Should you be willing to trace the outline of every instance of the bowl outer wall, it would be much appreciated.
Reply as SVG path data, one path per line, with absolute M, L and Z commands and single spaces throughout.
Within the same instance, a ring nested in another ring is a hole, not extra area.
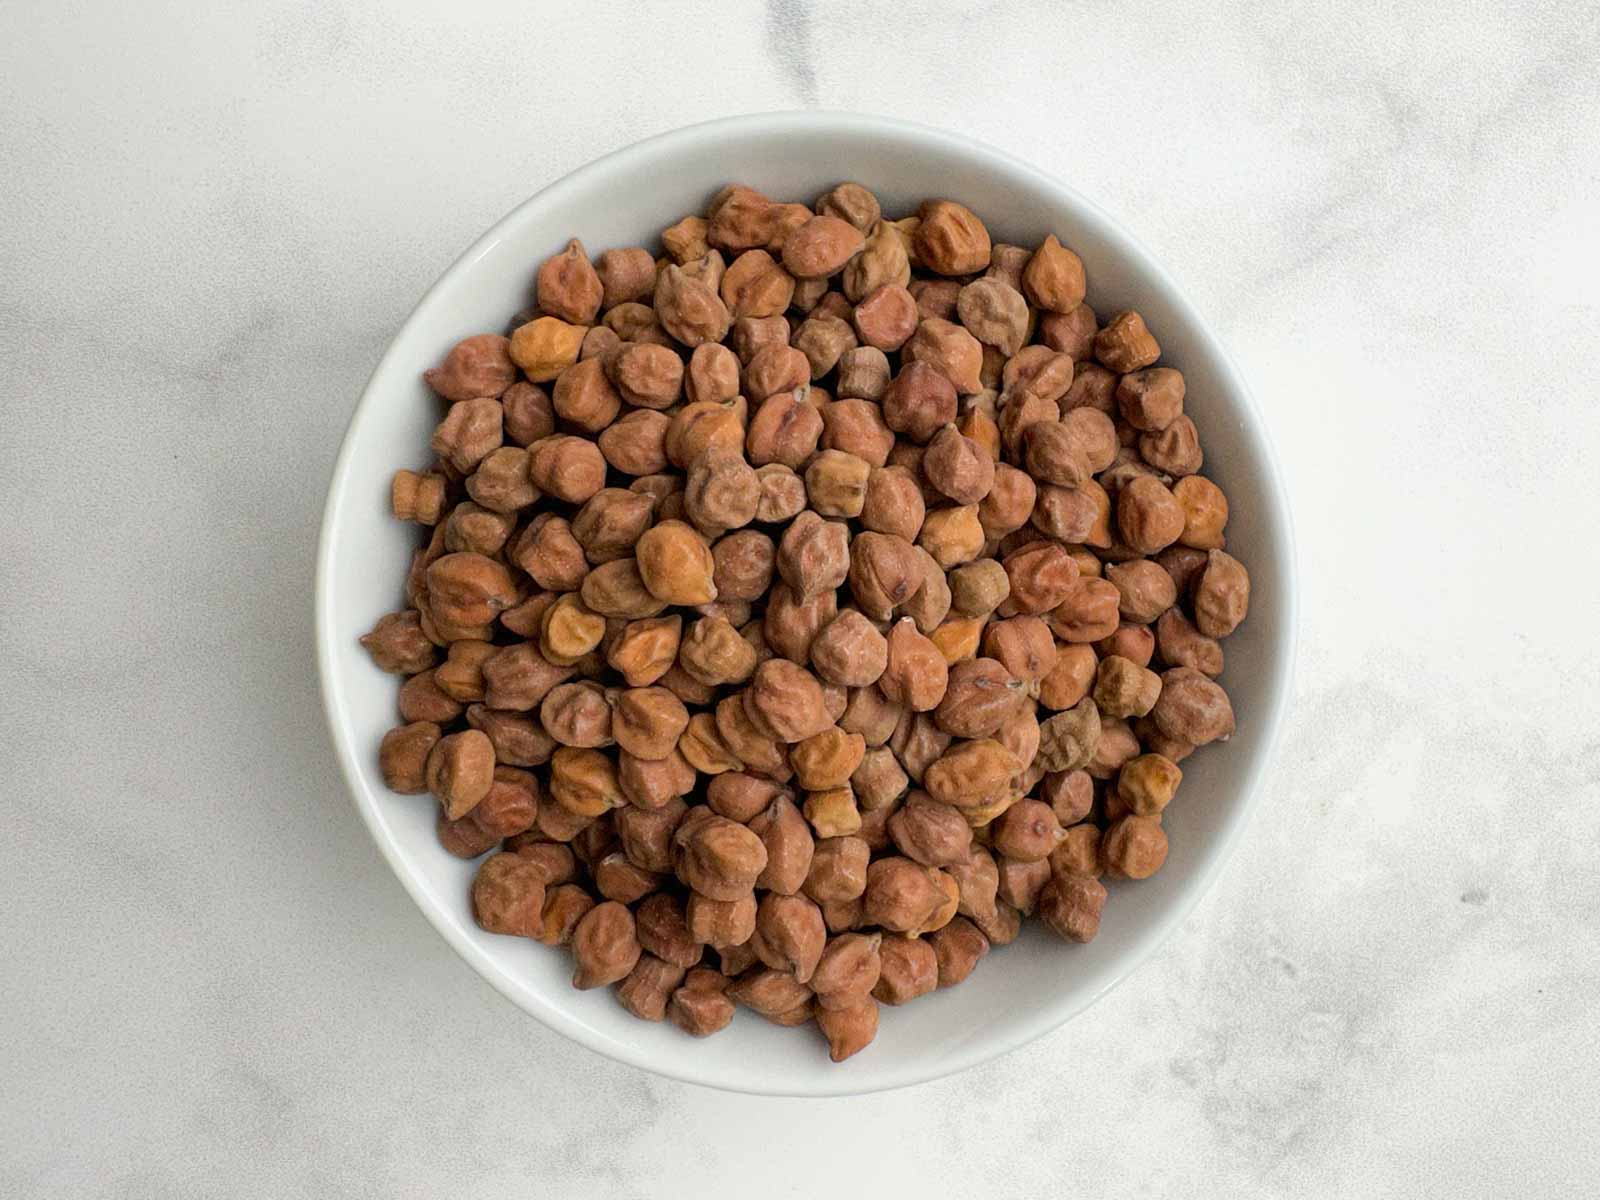
M 652 137 L 578 169 L 524 202 L 469 248 L 426 293 L 381 358 L 354 412 L 333 471 L 318 552 L 314 631 L 325 709 L 337 756 L 361 815 L 402 884 L 451 946 L 504 995 L 545 1024 L 609 1057 L 683 1081 L 756 1094 L 814 1096 L 857 1094 L 935 1079 L 1025 1045 L 1085 1009 L 1148 957 L 1200 898 L 1228 856 L 1255 803 L 1290 696 L 1297 607 L 1291 517 L 1264 423 L 1236 367 L 1164 270 L 1123 230 L 1069 187 L 1008 154 L 947 132 L 878 117 L 828 113 L 775 113 L 719 120 Z M 1138 884 L 1112 882 L 1100 935 L 1087 946 L 1066 946 L 1031 921 L 1019 941 L 996 951 L 966 983 L 899 1009 L 884 1007 L 876 1043 L 845 1064 L 831 1064 L 816 1030 L 782 1029 L 741 1010 L 731 1029 L 704 1041 L 629 1016 L 606 990 L 578 992 L 569 985 L 570 958 L 535 943 L 482 933 L 472 920 L 467 893 L 476 864 L 452 858 L 436 841 L 432 800 L 389 793 L 377 770 L 377 741 L 395 722 L 395 679 L 374 667 L 356 640 L 382 614 L 403 604 L 401 584 L 418 532 L 388 514 L 388 486 L 395 468 L 421 465 L 442 406 L 419 378 L 462 336 L 502 328 L 527 302 L 536 265 L 575 235 L 591 249 L 652 242 L 679 214 L 697 211 L 730 178 L 783 198 L 810 198 L 838 180 L 855 179 L 873 189 L 889 212 L 904 212 L 928 195 L 957 198 L 983 216 L 996 241 L 1032 245 L 1052 231 L 1082 256 L 1089 279 L 1089 301 L 1100 315 L 1136 306 L 1163 344 L 1163 362 L 1181 368 L 1207 456 L 1205 471 L 1230 497 L 1229 547 L 1252 571 L 1251 617 L 1227 643 L 1226 683 L 1239 717 L 1234 740 L 1191 757 L 1179 799 L 1165 819 L 1172 851 L 1161 873 Z

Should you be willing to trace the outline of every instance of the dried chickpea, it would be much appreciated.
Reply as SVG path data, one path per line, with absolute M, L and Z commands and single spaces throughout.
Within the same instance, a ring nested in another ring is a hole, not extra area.
M 689 720 L 689 713 L 681 701 L 668 690 L 657 686 L 624 690 L 616 697 L 611 721 L 612 733 L 619 747 L 638 758 L 653 760 L 666 758 L 674 749 Z
M 1099 328 L 1097 314 L 1086 304 L 1079 304 L 1076 308 L 1064 313 L 1046 311 L 1040 317 L 1038 332 L 1040 341 L 1054 350 L 1067 354 L 1076 362 L 1081 362 L 1092 354 L 1094 338 Z M 1023 291 L 1027 292 L 1027 282 L 1025 277 Z
M 1240 562 L 1220 549 L 1214 549 L 1209 552 L 1206 564 L 1197 576 L 1193 592 L 1193 604 L 1196 626 L 1202 635 L 1213 638 L 1222 638 L 1232 633 L 1247 615 L 1250 595 L 1250 580 L 1247 572 Z
M 887 638 L 886 667 L 877 685 L 886 698 L 915 712 L 925 712 L 934 709 L 943 698 L 948 681 L 948 668 L 937 648 L 920 632 L 909 618 L 902 618 L 893 625 Z
M 440 396 L 449 401 L 463 401 L 483 397 L 499 397 L 515 382 L 516 374 L 508 339 L 500 335 L 480 334 L 461 340 L 449 351 L 440 367 L 424 371 L 424 382 Z
M 994 850 L 1010 859 L 1022 862 L 1037 862 L 1047 859 L 1064 838 L 1064 833 L 1051 807 L 1043 801 L 1029 798 L 1018 801 L 997 819 L 994 826 L 993 842 Z M 1032 906 L 1017 904 L 1013 898 L 1007 901 L 1026 911 Z
M 804 508 L 806 499 L 804 483 L 791 469 L 778 464 L 769 464 L 758 469 L 755 473 L 758 492 L 755 519 L 762 522 L 777 522 L 786 520 L 796 515 Z
M 1101 856 L 1106 873 L 1115 878 L 1144 879 L 1155 873 L 1165 861 L 1168 851 L 1168 842 L 1158 817 L 1130 815 L 1116 820 L 1106 831 L 1101 844 Z
M 950 321 L 934 318 L 922 321 L 902 349 L 903 360 L 908 363 L 924 362 L 943 375 L 960 395 L 975 395 L 983 390 L 982 374 L 983 346 L 967 329 Z
M 686 920 L 688 932 L 693 940 L 721 951 L 747 944 L 754 931 L 758 905 L 752 891 L 731 900 L 716 900 L 697 892 L 691 892 L 686 903 Z
M 1093 691 L 1094 702 L 1103 716 L 1122 718 L 1146 715 L 1154 706 L 1161 690 L 1161 678 L 1156 673 L 1117 655 L 1111 655 L 1100 662 Z
M 696 771 L 709 775 L 738 770 L 744 765 L 726 744 L 712 715 L 702 712 L 692 715 L 678 742 L 677 751 Z
M 861 298 L 852 312 L 852 324 L 861 344 L 889 354 L 900 350 L 916 331 L 920 317 L 917 303 L 910 291 L 903 285 L 890 281 L 875 287 Z
M 1063 246 L 1054 235 L 1049 235 L 1030 258 L 1022 274 L 1022 287 L 1029 301 L 1038 307 L 1053 313 L 1071 314 L 1082 305 L 1086 285 L 1084 268 L 1081 259 L 1072 251 Z
M 1178 666 L 1168 670 L 1161 675 L 1162 689 L 1151 714 L 1158 729 L 1169 738 L 1196 746 L 1231 736 L 1234 730 L 1234 715 L 1227 695 L 1217 683 L 1193 668 Z
M 397 519 L 417 522 L 424 525 L 435 525 L 443 515 L 446 499 L 446 481 L 443 476 L 431 473 L 421 474 L 407 470 L 400 470 L 394 474 L 391 486 L 391 510 Z
M 767 863 L 767 852 L 762 840 L 745 826 L 722 817 L 709 814 L 692 826 L 682 825 L 674 838 L 675 865 L 680 877 L 698 894 L 712 900 L 735 901 L 749 893 Z
M 564 667 L 574 665 L 600 645 L 606 630 L 605 618 L 589 610 L 576 593 L 568 593 L 558 599 L 546 609 L 541 620 L 539 646 L 542 656 L 553 665 Z
M 998 865 L 999 875 L 998 894 L 1001 900 L 1015 908 L 1024 916 L 1031 915 L 1035 910 L 1040 892 L 1051 877 L 1052 869 L 1048 858 L 1026 861 L 1002 857 Z M 996 821 L 997 826 L 1016 809 L 1012 809 Z
M 606 644 L 606 659 L 610 666 L 619 672 L 630 687 L 642 687 L 654 683 L 670 668 L 677 657 L 682 632 L 682 617 L 674 616 L 632 620 L 623 625 L 617 636 Z
M 476 921 L 486 932 L 536 938 L 542 929 L 542 913 L 545 900 L 545 879 L 535 864 L 513 853 L 498 853 L 485 860 L 479 867 L 472 886 L 472 904 Z
M 1093 755 L 1085 768 L 1092 777 L 1099 780 L 1109 780 L 1115 777 L 1123 764 L 1139 754 L 1140 744 L 1130 725 L 1124 719 L 1107 716 L 1102 719 L 1100 735 Z M 1108 795 L 1108 804 L 1115 800 L 1115 792 Z
M 954 986 L 966 980 L 990 950 L 989 939 L 967 917 L 957 916 L 945 926 L 929 935 L 927 940 L 935 952 L 937 968 L 937 988 Z
M 630 557 L 604 563 L 594 568 L 584 577 L 579 593 L 585 605 L 606 617 L 632 620 L 657 616 L 668 604 L 659 599 L 646 587 L 636 560 Z
M 633 914 L 621 903 L 608 900 L 594 906 L 579 919 L 571 935 L 572 950 L 576 965 L 573 986 L 582 990 L 622 981 L 632 971 L 642 953 L 637 937 Z
M 670 604 L 685 605 L 702 604 L 718 598 L 713 578 L 715 566 L 710 546 L 696 530 L 684 522 L 668 520 L 649 528 L 637 540 L 635 552 L 639 573 L 647 589 L 658 599 Z
M 820 444 L 826 450 L 850 455 L 865 462 L 869 470 L 884 466 L 895 445 L 894 433 L 884 424 L 881 408 L 874 402 L 861 399 L 842 399 L 823 403 L 820 408 L 823 426 Z M 813 402 L 817 400 L 817 389 L 812 389 Z
M 807 983 L 815 970 L 827 940 L 827 932 L 820 908 L 805 896 L 768 893 L 759 902 L 755 928 L 751 944 L 759 959 L 771 969 L 789 972 L 799 984 Z
M 1104 328 L 1097 333 L 1094 344 L 1095 357 L 1109 370 L 1122 374 L 1137 371 L 1154 363 L 1160 356 L 1160 347 L 1137 312 L 1125 310 L 1114 315 Z
M 520 713 L 494 710 L 482 704 L 473 704 L 466 710 L 469 725 L 484 732 L 493 745 L 497 762 L 516 767 L 526 767 L 540 765 L 548 761 L 555 748 L 554 740 L 532 719 Z
M 991 240 L 985 225 L 971 210 L 956 202 L 948 200 L 928 200 L 918 210 L 919 221 L 912 242 L 919 264 L 939 275 L 954 276 L 971 274 L 986 269 L 991 258 Z
M 427 721 L 416 721 L 387 731 L 382 740 L 379 753 L 380 771 L 386 784 L 391 790 L 404 794 L 420 794 L 429 791 L 425 766 L 431 753 L 441 737 L 440 725 Z
M 564 746 L 555 751 L 550 762 L 549 794 L 556 804 L 575 815 L 592 819 L 626 802 L 619 785 L 615 762 L 596 749 Z
M 1160 657 L 1167 665 L 1193 668 L 1210 677 L 1220 676 L 1224 663 L 1223 651 L 1218 641 L 1201 633 L 1178 608 L 1174 607 L 1163 614 L 1157 621 L 1155 634 L 1157 651 Z
M 862 826 L 862 818 L 856 803 L 853 791 L 848 785 L 808 793 L 803 809 L 804 814 L 819 839 L 830 839 L 850 836 L 859 832 Z
M 767 863 L 755 882 L 757 887 L 778 895 L 794 895 L 801 890 L 812 866 L 815 844 L 811 829 L 800 811 L 786 794 L 777 794 L 768 806 L 749 819 L 749 828 L 760 837 L 767 851 Z
M 872 989 L 872 997 L 884 1004 L 901 1005 L 935 990 L 938 985 L 938 958 L 931 943 L 921 938 L 894 936 L 884 938 L 879 950 L 881 964 L 879 980 Z
M 1038 896 L 1037 911 L 1046 924 L 1064 940 L 1083 943 L 1093 940 L 1099 929 L 1101 915 L 1106 899 L 1106 889 L 1096 878 L 1080 875 L 1067 875 L 1056 873 L 1045 885 Z
M 708 1036 L 727 1026 L 735 1015 L 735 1005 L 725 994 L 726 980 L 719 972 L 696 967 L 687 973 L 684 983 L 673 992 L 667 1007 L 667 1016 L 679 1029 L 695 1037 Z
M 1102 657 L 1119 656 L 1141 667 L 1147 667 L 1154 654 L 1155 636 L 1150 626 L 1123 621 L 1112 635 L 1094 644 L 1095 651 Z
M 474 728 L 440 738 L 432 747 L 427 756 L 424 774 L 428 790 L 438 799 L 446 817 L 454 821 L 466 815 L 484 798 L 493 782 L 494 758 L 493 747 L 486 735 Z

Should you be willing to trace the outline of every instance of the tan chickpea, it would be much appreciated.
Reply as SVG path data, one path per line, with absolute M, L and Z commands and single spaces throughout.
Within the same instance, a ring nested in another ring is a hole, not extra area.
M 1144 879 L 1155 873 L 1166 860 L 1169 843 L 1157 817 L 1128 815 L 1114 822 L 1106 831 L 1101 847 L 1102 862 L 1108 875 L 1120 878 Z
M 1177 417 L 1161 431 L 1143 433 L 1138 440 L 1138 453 L 1151 469 L 1174 476 L 1187 476 L 1198 472 L 1204 464 L 1204 456 L 1195 423 L 1185 414 Z
M 542 929 L 542 913 L 545 900 L 545 879 L 535 864 L 513 853 L 500 853 L 490 857 L 480 865 L 472 887 L 472 901 L 475 920 L 487 932 L 536 938 Z
M 1161 679 L 1156 673 L 1117 655 L 1111 655 L 1100 662 L 1093 691 L 1094 701 L 1103 716 L 1122 718 L 1146 715 L 1154 706 L 1161 690 Z
M 658 686 L 623 690 L 615 699 L 611 725 L 613 735 L 621 748 L 639 758 L 653 760 L 665 758 L 675 749 L 679 738 L 688 724 L 689 714 L 682 702 L 669 691 Z
M 1112 371 L 1122 373 L 1137 371 L 1154 363 L 1160 357 L 1160 347 L 1137 312 L 1123 311 L 1114 315 L 1107 324 L 1095 337 L 1094 350 L 1099 361 Z
M 682 633 L 682 617 L 674 616 L 626 621 L 614 639 L 606 643 L 606 658 L 609 665 L 620 673 L 630 687 L 643 687 L 654 683 L 670 668 L 677 657 Z
M 1038 698 L 1042 706 L 1057 711 L 1071 708 L 1084 698 L 1093 684 L 1097 669 L 1097 659 L 1093 648 L 1086 644 L 1058 645 L 1055 663 L 1040 682 Z
M 1163 661 L 1172 666 L 1189 667 L 1213 678 L 1221 674 L 1224 663 L 1223 651 L 1218 641 L 1201 633 L 1178 608 L 1174 607 L 1162 615 L 1157 622 L 1155 635 L 1158 653 Z
M 1093 757 L 1101 737 L 1101 721 L 1098 709 L 1090 698 L 1083 701 L 1041 723 L 1041 742 L 1037 759 L 1047 771 L 1071 771 L 1087 766 Z
M 989 951 L 990 942 L 974 923 L 966 917 L 956 916 L 945 926 L 929 935 L 927 941 L 935 951 L 937 970 L 937 987 L 942 988 L 954 986 L 966 980 Z
M 569 593 L 560 597 L 545 610 L 540 623 L 539 647 L 541 655 L 550 663 L 559 667 L 572 667 L 599 646 L 606 632 L 605 618 L 587 608 L 576 593 Z
M 835 725 L 797 743 L 790 748 L 789 758 L 800 787 L 813 793 L 845 787 L 865 754 L 865 743 L 861 735 L 847 732 Z
M 1002 901 L 1016 909 L 1024 916 L 1030 915 L 1035 911 L 1040 893 L 1053 874 L 1048 858 L 1026 861 L 1003 857 L 999 862 L 999 896 Z M 1001 817 L 1002 822 L 1014 809 Z
M 919 221 L 912 241 L 918 261 L 929 270 L 941 275 L 965 275 L 984 270 L 988 266 L 991 255 L 991 240 L 985 225 L 971 210 L 956 202 L 947 200 L 932 200 L 923 202 L 918 212 Z
M 818 839 L 815 843 L 812 863 L 802 890 L 808 896 L 822 905 L 854 900 L 864 895 L 871 848 L 864 840 L 851 834 L 835 837 Z
M 853 791 L 848 784 L 808 793 L 803 809 L 804 815 L 819 839 L 847 837 L 858 833 L 862 826 L 862 817 L 856 803 Z
M 482 704 L 472 704 L 467 709 L 467 722 L 487 735 L 493 745 L 497 762 L 516 767 L 531 767 L 547 762 L 555 747 L 555 743 L 536 721 L 520 713 L 494 710 Z
M 1158 753 L 1146 753 L 1136 757 L 1123 764 L 1117 778 L 1117 794 L 1132 813 L 1141 816 L 1158 816 L 1172 800 L 1182 779 L 1182 771 L 1175 762 Z

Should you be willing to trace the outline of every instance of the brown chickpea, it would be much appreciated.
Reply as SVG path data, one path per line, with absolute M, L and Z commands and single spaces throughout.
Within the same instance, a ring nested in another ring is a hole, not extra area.
M 487 794 L 493 782 L 494 749 L 486 735 L 477 730 L 470 729 L 440 738 L 428 752 L 424 773 L 428 790 L 438 799 L 447 819 L 456 820 L 470 812 Z
M 948 668 L 935 646 L 917 630 L 910 618 L 903 618 L 894 624 L 888 635 L 886 665 L 877 686 L 889 700 L 902 704 L 916 712 L 931 711 L 944 696 L 948 680 Z
M 1250 581 L 1247 571 L 1239 561 L 1220 549 L 1214 549 L 1209 552 L 1206 564 L 1195 580 L 1192 599 L 1196 626 L 1201 634 L 1213 638 L 1223 638 L 1232 633 L 1247 615 L 1250 595 Z
M 1065 836 L 1051 806 L 1038 799 L 1022 799 L 1008 809 L 994 822 L 993 849 L 1010 859 L 1022 862 L 1035 862 L 1045 860 Z M 1009 902 L 1026 911 L 1030 906 L 1020 905 L 1013 898 Z
M 1154 705 L 1161 690 L 1160 675 L 1119 656 L 1111 655 L 1100 662 L 1093 691 L 1094 700 L 1102 715 L 1120 718 L 1146 715 Z
M 872 989 L 872 996 L 882 1004 L 900 1005 L 933 991 L 938 987 L 938 959 L 931 943 L 920 938 L 895 936 L 884 938 L 879 950 L 881 963 L 879 980 Z
M 1142 434 L 1137 441 L 1139 455 L 1150 468 L 1174 476 L 1187 476 L 1198 472 L 1204 464 L 1204 456 L 1195 425 L 1187 415 L 1180 415 L 1161 431 Z
M 811 830 L 800 811 L 786 794 L 777 794 L 767 807 L 750 818 L 749 828 L 760 837 L 767 851 L 767 862 L 756 881 L 756 887 L 778 895 L 794 895 L 801 890 L 810 871 L 814 855 L 815 844 Z
M 1193 668 L 1178 666 L 1168 670 L 1161 675 L 1162 689 L 1151 714 L 1158 729 L 1169 738 L 1197 746 L 1230 736 L 1234 730 L 1234 714 L 1226 693 L 1212 680 Z
M 864 840 L 853 835 L 818 839 L 815 843 L 813 858 L 803 888 L 805 894 L 820 904 L 855 900 L 864 895 L 871 848 Z
M 862 344 L 889 353 L 900 350 L 916 330 L 920 317 L 918 304 L 910 290 L 898 283 L 886 282 L 875 288 L 859 301 L 852 312 L 853 325 Z
M 923 524 L 925 507 L 920 487 L 915 476 L 904 467 L 889 466 L 872 469 L 869 473 L 863 505 L 859 518 L 864 528 L 878 533 L 895 535 L 909 542 L 916 540 Z
M 911 361 L 890 382 L 883 396 L 883 417 L 888 428 L 921 443 L 926 443 L 940 430 L 953 423 L 957 415 L 957 392 L 951 381 L 935 367 L 926 362 Z
M 642 952 L 638 942 L 633 914 L 623 904 L 608 900 L 594 906 L 579 919 L 572 931 L 571 942 L 576 967 L 573 979 L 573 986 L 580 989 L 599 987 L 622 980 L 632 971 Z
M 1085 876 L 1056 874 L 1042 889 L 1038 898 L 1037 911 L 1046 924 L 1063 940 L 1084 943 L 1092 940 L 1098 931 L 1107 889 L 1096 879 Z

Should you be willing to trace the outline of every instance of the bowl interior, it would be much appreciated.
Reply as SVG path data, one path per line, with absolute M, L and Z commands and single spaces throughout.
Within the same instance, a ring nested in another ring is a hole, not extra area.
M 319 659 L 335 745 L 362 814 L 403 883 L 446 938 L 498 989 L 537 1018 L 604 1054 L 684 1080 L 754 1092 L 815 1095 L 866 1091 L 937 1077 L 1023 1044 L 1085 1007 L 1144 958 L 1198 897 L 1242 824 L 1269 754 L 1286 694 L 1292 649 L 1293 601 L 1286 509 L 1259 419 L 1226 356 L 1162 271 L 1102 214 L 1061 184 L 1012 158 L 952 135 L 894 122 L 829 114 L 789 114 L 742 118 L 681 130 L 620 151 L 563 179 L 521 206 L 452 265 L 409 318 L 374 374 L 350 425 L 332 481 L 320 554 L 317 603 Z M 955 197 L 982 215 L 997 240 L 1030 246 L 1052 231 L 1082 256 L 1088 270 L 1090 303 L 1102 314 L 1138 307 L 1164 347 L 1163 362 L 1182 368 L 1206 453 L 1205 470 L 1231 497 L 1230 548 L 1253 572 L 1252 613 L 1228 644 L 1225 682 L 1236 707 L 1239 728 L 1231 744 L 1202 751 L 1187 762 L 1181 795 L 1167 816 L 1172 853 L 1161 873 L 1139 884 L 1112 883 L 1100 935 L 1087 946 L 1068 946 L 1031 924 L 1016 944 L 995 950 L 965 984 L 884 1013 L 876 1043 L 846 1064 L 830 1064 L 815 1031 L 779 1029 L 743 1011 L 729 1030 L 704 1041 L 630 1017 L 607 990 L 580 993 L 569 987 L 570 957 L 528 941 L 484 934 L 471 919 L 467 892 L 476 865 L 450 857 L 435 840 L 433 801 L 389 794 L 376 770 L 376 745 L 395 721 L 396 679 L 376 670 L 356 640 L 379 616 L 402 606 L 402 580 L 419 532 L 387 515 L 388 485 L 395 468 L 422 465 L 441 405 L 419 379 L 463 335 L 501 328 L 527 302 L 535 266 L 574 235 L 593 253 L 610 246 L 653 243 L 661 228 L 705 203 L 730 178 L 783 198 L 808 199 L 838 180 L 856 179 L 877 192 L 889 213 L 909 212 L 925 196 Z

